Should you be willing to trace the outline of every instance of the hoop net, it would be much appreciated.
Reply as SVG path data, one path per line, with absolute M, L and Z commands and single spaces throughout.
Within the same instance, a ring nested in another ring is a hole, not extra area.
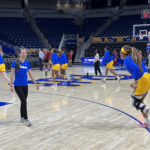
M 141 40 L 142 39 L 144 39 L 142 38 L 146 35 L 145 34 L 141 34 L 139 35 Z

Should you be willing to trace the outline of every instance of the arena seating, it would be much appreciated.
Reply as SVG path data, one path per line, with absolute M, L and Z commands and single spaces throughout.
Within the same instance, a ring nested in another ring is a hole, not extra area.
M 127 16 L 120 16 L 118 20 L 116 20 L 101 33 L 97 36 L 100 37 L 108 37 L 123 36 L 132 36 L 133 34 L 133 25 L 137 24 L 141 24 L 145 23 L 145 20 L 143 19 L 141 19 L 141 15 L 129 15 Z M 146 20 L 146 23 L 150 23 L 150 20 Z M 141 30 L 145 28 L 143 27 L 141 28 L 139 29 Z M 148 30 L 150 31 L 150 29 L 148 26 Z M 135 33 L 138 34 L 140 33 Z
M 30 63 L 32 69 L 36 69 L 39 68 L 39 61 L 38 52 L 33 52 L 35 53 L 30 53 L 32 54 L 28 53 L 26 60 L 28 60 Z M 18 55 L 19 54 L 5 54 L 4 52 L 3 60 L 5 64 L 6 68 L 6 72 L 7 71 L 11 70 L 11 66 L 13 61 L 16 60 L 16 59 Z
M 23 46 L 27 48 L 44 48 L 43 44 L 41 42 L 38 37 L 37 37 L 35 33 L 28 22 L 27 22 L 26 18 L 12 18 L 6 17 L 8 18 L 2 17 L 0 19 L 0 40 L 4 41 L 15 46 Z
M 79 36 L 82 37 L 84 36 L 86 41 L 91 35 L 91 34 L 96 32 L 98 28 L 102 27 L 106 22 L 108 19 L 108 17 L 99 17 L 97 18 L 88 18 L 84 19 L 83 24 L 81 27 L 80 31 Z
M 75 25 L 74 21 L 76 21 L 72 18 L 36 18 L 36 21 L 37 25 L 43 33 L 50 43 L 51 43 L 52 47 L 57 48 L 59 47 L 60 42 L 63 35 L 64 34 L 78 34 L 79 32 L 80 25 L 79 27 L 79 25 Z
M 145 56 L 147 44 L 147 42 L 143 41 L 141 42 L 120 42 L 110 43 L 112 42 L 106 43 L 93 43 L 89 48 L 85 50 L 85 55 L 83 56 L 88 57 L 94 57 L 95 55 L 95 50 L 98 49 L 99 49 L 100 53 L 100 57 L 104 56 L 104 49 L 107 45 L 108 46 L 113 50 L 116 50 L 118 53 L 119 55 L 120 53 L 121 48 L 125 45 L 128 45 L 136 48 L 137 49 L 142 51 L 142 55 Z

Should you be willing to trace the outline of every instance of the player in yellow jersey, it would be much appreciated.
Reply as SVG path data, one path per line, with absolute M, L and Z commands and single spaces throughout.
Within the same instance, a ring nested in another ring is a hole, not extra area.
M 6 73 L 5 64 L 3 62 L 3 53 L 1 49 L 0 50 L 0 72 L 3 77 L 10 83 L 10 79 L 7 77 Z

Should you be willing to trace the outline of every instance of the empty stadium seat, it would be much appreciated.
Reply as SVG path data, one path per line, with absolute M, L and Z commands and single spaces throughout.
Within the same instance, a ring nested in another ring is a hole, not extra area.
M 43 33 L 50 43 L 51 43 L 52 47 L 57 48 L 59 47 L 60 42 L 63 35 L 64 34 L 78 34 L 80 26 L 79 25 L 75 25 L 74 21 L 76 21 L 72 18 L 36 18 L 36 23 L 39 28 Z
M 84 36 L 86 41 L 89 37 L 90 37 L 92 33 L 94 33 L 101 27 L 105 24 L 108 19 L 108 17 L 98 17 L 96 18 L 88 18 L 84 19 L 83 24 L 81 27 L 80 31 L 79 36 L 82 37 Z
M 121 36 L 133 36 L 133 25 L 138 24 L 145 24 L 145 20 L 141 19 L 141 15 L 129 15 L 125 16 L 120 16 L 118 20 L 116 20 L 102 32 L 97 36 L 100 37 L 106 37 Z M 145 27 L 140 27 L 140 30 L 144 30 L 145 28 Z M 149 24 L 150 22 L 150 20 L 146 20 L 146 23 Z M 146 27 L 147 30 L 148 29 L 150 32 L 150 27 Z M 139 30 L 138 31 L 137 29 L 136 34 L 139 34 Z
M 142 55 L 145 56 L 147 46 L 147 42 L 143 41 L 141 42 L 120 42 L 110 43 L 112 42 L 106 43 L 93 43 L 89 48 L 85 50 L 85 52 L 84 56 L 87 57 L 94 57 L 95 55 L 95 50 L 98 49 L 99 49 L 101 58 L 103 56 L 104 56 L 105 51 L 104 50 L 105 47 L 107 46 L 111 48 L 112 50 L 116 50 L 120 56 L 120 52 L 121 48 L 125 45 L 128 45 L 136 48 L 137 49 L 142 51 Z
M 41 42 L 37 36 L 36 35 L 29 23 L 27 22 L 26 18 L 16 18 L 10 17 L 12 18 L 6 17 L 8 18 L 2 17 L 0 17 L 0 40 L 4 41 L 12 45 L 16 46 L 16 45 L 20 47 L 21 46 L 23 46 L 27 48 L 44 48 L 43 44 Z

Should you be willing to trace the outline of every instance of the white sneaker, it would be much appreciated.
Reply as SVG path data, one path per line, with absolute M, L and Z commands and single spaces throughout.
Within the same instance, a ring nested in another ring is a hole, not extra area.
M 24 124 L 28 127 L 32 126 L 31 125 L 30 121 L 28 119 L 24 119 Z
M 51 88 L 56 88 L 57 86 L 57 84 L 55 84 L 51 86 L 53 87 Z
M 104 77 L 102 81 L 104 84 L 106 81 L 106 79 Z
M 117 76 L 118 81 L 120 84 L 121 78 L 120 76 Z
M 24 118 L 20 118 L 19 122 L 22 123 L 24 123 Z
M 67 74 L 66 76 L 69 81 L 71 77 L 70 76 L 70 75 Z

